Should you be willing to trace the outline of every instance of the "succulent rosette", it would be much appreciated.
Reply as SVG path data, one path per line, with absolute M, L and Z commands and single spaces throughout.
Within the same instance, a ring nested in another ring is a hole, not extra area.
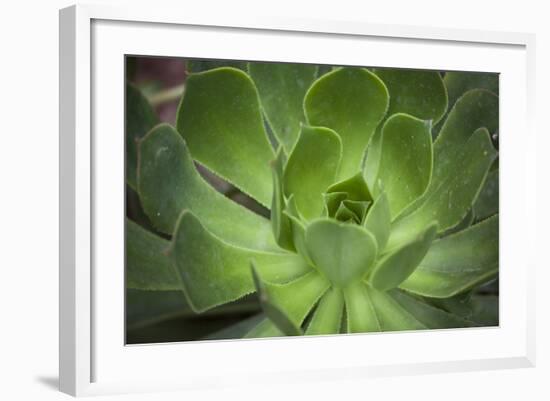
M 176 125 L 160 124 L 145 99 L 134 86 L 127 87 L 127 184 L 135 190 L 150 227 L 127 219 L 127 288 L 153 294 L 178 294 L 193 314 L 201 315 L 233 305 L 252 293 L 257 293 L 257 312 L 207 338 L 265 337 L 287 335 L 352 333 L 466 327 L 494 324 L 498 319 L 474 290 L 498 277 L 498 153 L 495 139 L 498 132 L 498 77 L 494 74 L 425 71 L 350 67 L 322 69 L 312 65 L 265 63 L 250 63 L 242 68 L 218 67 L 190 74 L 178 109 Z M 198 172 L 197 165 L 207 169 L 270 211 L 267 218 L 220 193 Z

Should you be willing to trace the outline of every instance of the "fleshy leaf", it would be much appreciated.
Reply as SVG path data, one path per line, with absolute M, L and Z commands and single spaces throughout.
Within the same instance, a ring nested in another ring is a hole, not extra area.
M 347 316 L 347 329 L 348 333 L 376 332 L 382 330 L 382 329 L 372 302 L 369 295 L 366 284 L 362 282 L 356 282 L 344 289 L 344 293 Z
M 383 81 L 387 88 L 390 95 L 390 102 L 387 114 L 389 117 L 395 113 L 405 113 L 423 120 L 431 120 L 435 125 L 443 116 L 447 108 L 447 93 L 441 75 L 436 71 L 380 68 L 376 68 L 372 71 Z
M 413 203 L 416 207 L 413 212 L 399 219 L 392 224 L 392 229 L 388 245 L 389 249 L 398 246 L 417 233 L 424 227 L 432 221 L 439 221 L 439 231 L 443 232 L 459 223 L 465 217 L 483 185 L 488 170 L 496 156 L 496 152 L 493 147 L 487 129 L 481 128 L 474 133 L 463 148 L 448 156 L 450 159 L 446 167 L 445 179 L 433 179 L 427 191 L 420 200 Z
M 499 171 L 497 168 L 496 170 L 490 171 L 485 181 L 484 185 L 473 206 L 474 215 L 477 220 L 482 220 L 499 212 Z
M 275 303 L 271 299 L 271 295 L 266 288 L 266 286 L 259 276 L 252 261 L 252 273 L 255 287 L 259 297 L 260 303 L 265 314 L 285 335 L 294 336 L 302 335 L 303 333 L 300 327 Z
M 146 327 L 171 320 L 178 319 L 188 319 L 186 326 L 191 329 L 193 325 L 199 326 L 201 324 L 200 319 L 195 319 L 197 316 L 188 304 L 183 293 L 180 289 L 173 291 L 160 291 L 138 290 L 127 288 L 126 293 L 126 322 L 128 330 Z M 251 297 L 247 297 L 240 300 L 216 307 L 204 313 L 201 317 L 216 318 L 222 316 L 232 319 L 237 319 L 245 314 L 256 313 L 260 311 L 257 301 Z
M 354 175 L 342 181 L 336 183 L 332 185 L 327 189 L 327 193 L 346 193 L 347 195 L 346 199 L 358 201 L 372 201 L 373 199 L 372 195 L 366 182 L 361 171 Z M 338 199 L 341 196 L 337 196 Z
M 421 330 L 422 329 L 426 329 L 427 327 L 401 306 L 398 302 L 385 292 L 379 291 L 373 287 L 367 286 L 367 291 L 381 329 L 381 331 Z
M 205 340 L 213 340 L 236 339 L 240 339 L 245 337 L 252 329 L 257 327 L 260 322 L 264 321 L 265 317 L 264 313 L 259 313 L 261 314 L 254 315 L 237 323 L 230 325 L 203 338 Z
M 354 280 L 363 277 L 374 262 L 377 252 L 377 247 L 375 237 L 361 226 L 343 223 L 330 219 L 317 219 L 307 226 L 305 238 L 308 253 L 318 270 L 323 274 L 337 287 L 344 287 Z
M 342 154 L 342 147 L 340 139 L 335 132 L 327 128 L 302 126 L 299 138 L 290 155 L 284 174 L 284 189 L 287 196 L 293 194 L 298 208 L 306 219 L 312 219 L 320 216 L 323 209 L 323 199 L 322 195 L 335 180 Z
M 271 164 L 273 179 L 273 196 L 271 208 L 271 219 L 273 234 L 277 243 L 283 248 L 291 251 L 295 251 L 291 223 L 288 216 L 283 213 L 286 205 L 283 190 L 283 173 L 285 161 L 285 155 L 281 146 L 278 151 L 275 159 Z
M 293 243 L 297 252 L 311 265 L 313 264 L 309 256 L 305 242 L 305 226 L 303 217 L 300 214 L 295 203 L 293 194 L 291 195 L 287 202 L 286 208 L 283 213 L 288 217 L 290 221 Z
M 252 197 L 265 206 L 271 203 L 271 174 L 268 162 L 273 159 L 274 153 L 264 128 L 257 91 L 250 77 L 241 70 L 227 67 L 224 67 L 190 75 L 187 80 L 187 86 L 178 110 L 176 127 L 186 141 L 193 158 Z
M 277 327 L 272 321 L 266 318 L 259 323 L 248 332 L 243 338 L 256 338 L 275 337 L 279 337 L 284 336 L 284 333 L 279 329 Z
M 303 100 L 307 90 L 314 80 L 317 72 L 317 66 L 305 64 L 275 63 L 265 63 L 256 62 L 248 64 L 248 70 L 257 87 L 259 93 L 261 104 L 267 119 L 277 139 L 283 144 L 285 151 L 289 154 L 298 139 L 301 124 L 305 122 L 303 107 Z
M 429 328 L 434 329 L 457 328 L 477 326 L 474 322 L 473 322 L 430 305 L 411 296 L 402 291 L 397 289 L 387 292 L 394 300 L 398 302 L 400 306 L 412 315 L 417 320 Z
M 382 253 L 390 236 L 391 218 L 388 199 L 384 192 L 382 192 L 369 210 L 362 225 L 373 234 L 376 239 L 379 252 Z
M 418 267 L 409 278 L 399 286 L 405 290 L 425 296 L 443 298 L 452 296 L 494 278 L 498 274 L 499 256 L 499 248 L 498 215 L 495 215 L 461 232 L 434 241 L 429 251 Z
M 278 326 L 280 330 L 286 333 L 292 333 L 291 327 L 287 327 L 291 324 L 299 328 L 307 315 L 329 287 L 330 283 L 321 275 L 314 270 L 292 281 L 282 284 L 273 283 L 269 282 L 261 272 L 257 274 L 257 278 L 256 285 L 260 291 L 259 294 L 261 303 L 267 316 Z M 291 322 L 284 322 L 285 319 Z
M 340 328 L 344 306 L 344 299 L 342 290 L 335 288 L 330 288 L 322 297 L 306 330 L 306 335 L 338 334 Z
M 384 116 L 388 106 L 388 92 L 382 81 L 367 69 L 359 68 L 339 68 L 324 75 L 313 83 L 306 95 L 304 102 L 304 108 L 309 124 L 331 128 L 340 135 L 343 146 L 343 155 L 339 175 L 340 180 L 348 178 L 360 170 L 366 148 L 376 128 Z
M 344 192 L 331 192 L 323 194 L 324 204 L 324 212 L 323 210 L 324 217 L 334 217 L 340 205 L 348 196 L 348 194 Z
M 138 88 L 128 82 L 126 85 L 126 97 L 125 102 L 126 106 L 125 115 L 126 158 L 126 181 L 131 188 L 135 190 L 137 186 L 137 142 L 141 138 L 159 122 L 158 117 L 148 101 Z
M 475 217 L 472 209 L 470 209 L 464 217 L 458 224 L 447 230 L 443 232 L 438 234 L 438 237 L 444 237 L 454 233 L 456 233 L 464 230 L 471 226 L 474 221 L 474 217 Z
M 353 212 L 357 219 L 358 224 L 362 223 L 364 220 L 368 209 L 372 202 L 368 201 L 358 201 L 346 199 L 341 202 L 346 208 Z
M 350 221 L 356 224 L 357 224 L 361 223 L 357 215 L 351 210 L 342 202 L 339 207 L 335 214 L 334 218 L 339 221 L 343 222 L 347 222 Z
M 474 89 L 485 89 L 497 95 L 499 94 L 499 75 L 496 73 L 474 72 L 468 72 L 450 71 L 445 73 L 444 82 L 448 92 L 449 102 L 449 107 L 452 107 L 458 98 L 468 91 Z
M 498 112 L 499 108 L 497 96 L 491 92 L 484 90 L 476 89 L 466 92 L 463 96 L 459 98 L 450 112 L 434 144 L 434 163 L 433 180 L 437 186 L 441 180 L 445 180 L 449 174 L 456 174 L 457 170 L 451 171 L 451 168 L 454 163 L 454 155 L 459 152 L 464 147 L 479 128 L 486 128 L 490 135 L 498 129 Z
M 126 284 L 127 288 L 146 290 L 164 291 L 173 290 L 181 290 L 181 285 L 168 257 L 164 253 L 169 246 L 170 242 L 146 230 L 129 219 L 126 219 Z
M 429 225 L 416 239 L 385 255 L 379 260 L 370 273 L 368 280 L 374 288 L 385 291 L 396 287 L 411 275 L 425 256 L 429 249 L 434 239 L 437 232 L 437 224 L 436 222 Z
M 471 300 L 472 310 L 472 314 L 469 318 L 469 320 L 473 321 L 482 326 L 499 326 L 499 297 L 494 295 L 474 295 Z
M 218 192 L 202 179 L 196 169 L 182 138 L 173 128 L 166 124 L 161 124 L 154 128 L 140 143 L 140 149 L 138 187 L 140 198 L 145 212 L 157 229 L 168 234 L 173 234 L 175 224 L 182 210 L 190 209 L 212 233 L 231 243 L 250 248 L 270 250 L 280 250 L 274 240 L 269 221 L 232 201 Z
M 402 209 L 424 193 L 431 179 L 433 157 L 432 152 L 431 123 L 405 114 L 395 114 L 386 120 L 382 129 L 382 150 L 378 172 L 377 181 L 381 181 L 387 194 L 392 216 L 397 216 Z M 377 195 L 376 186 L 373 195 Z
M 202 312 L 215 306 L 238 299 L 254 290 L 254 286 L 250 270 L 250 261 L 254 260 L 262 277 L 271 282 L 286 282 L 305 274 L 311 270 L 300 256 L 291 253 L 283 254 L 254 251 L 229 245 L 207 231 L 195 215 L 187 210 L 182 212 L 175 230 L 169 252 L 190 304 L 195 311 Z
M 180 289 L 172 291 L 159 291 L 139 290 L 130 288 L 126 288 L 125 304 L 126 316 L 126 324 L 127 330 L 131 330 L 147 326 L 169 319 L 187 316 L 194 313 L 187 303 L 184 295 Z M 174 282 L 178 283 L 177 277 Z
M 443 116 L 447 108 L 447 93 L 439 72 L 431 71 L 380 68 L 373 70 L 376 75 L 380 77 L 387 87 L 390 95 L 389 107 L 386 118 L 396 113 L 405 113 L 426 121 L 432 121 L 432 125 L 436 124 Z M 380 126 L 371 140 L 365 163 L 365 175 L 368 183 L 372 189 L 378 172 L 382 148 L 382 134 Z

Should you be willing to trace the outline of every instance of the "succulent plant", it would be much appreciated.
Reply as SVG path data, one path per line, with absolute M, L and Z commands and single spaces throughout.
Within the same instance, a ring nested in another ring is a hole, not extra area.
M 132 84 L 127 86 L 127 183 L 145 214 L 141 222 L 126 219 L 128 306 L 140 303 L 150 320 L 184 309 L 190 315 L 229 314 L 246 300 L 251 312 L 245 317 L 197 338 L 228 338 L 350 333 L 466 327 L 498 324 L 498 298 L 479 295 L 479 288 L 498 277 L 498 76 L 493 74 L 348 67 L 320 68 L 312 65 L 268 63 L 234 63 L 232 67 L 194 63 L 187 79 L 174 126 L 160 122 L 144 96 Z M 199 171 L 208 170 L 260 204 L 256 211 L 235 202 L 212 186 Z

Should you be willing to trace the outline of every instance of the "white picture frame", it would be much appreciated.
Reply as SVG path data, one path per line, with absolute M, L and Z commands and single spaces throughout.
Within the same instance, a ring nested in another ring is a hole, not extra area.
M 82 395 L 191 389 L 243 385 L 250 380 L 268 383 L 375 376 L 535 366 L 534 313 L 534 252 L 529 251 L 534 242 L 535 209 L 533 202 L 535 191 L 535 134 L 532 126 L 534 107 L 534 36 L 529 34 L 370 24 L 365 22 L 301 20 L 250 15 L 239 18 L 191 14 L 178 10 L 80 5 L 60 10 L 60 390 L 73 395 Z M 495 328 L 381 334 L 175 344 L 127 347 L 121 334 L 123 303 L 123 198 L 123 85 L 123 54 L 133 54 L 288 61 L 389 66 L 492 71 L 501 73 L 501 217 L 501 325 Z M 173 45 L 179 36 L 201 42 L 201 46 L 178 49 Z M 177 374 L 167 374 L 182 355 L 193 364 Z M 353 346 L 368 350 L 369 359 L 356 352 L 344 352 Z M 305 43 L 311 51 L 298 55 L 296 48 Z M 514 191 L 510 182 L 521 183 L 523 191 Z M 365 48 L 372 57 L 349 51 Z M 121 135 L 102 136 L 108 128 Z M 270 46 L 256 47 L 259 38 Z M 222 355 L 214 366 L 206 362 Z M 421 53 L 427 57 L 404 57 Z M 438 60 L 429 55 L 437 50 Z M 292 355 L 291 364 L 283 355 Z M 334 50 L 314 53 L 321 48 Z M 513 134 L 521 131 L 521 140 Z M 316 357 L 323 348 L 323 358 Z M 513 148 L 514 158 L 507 157 Z M 382 352 L 391 346 L 392 353 Z M 453 349 L 444 350 L 452 342 Z

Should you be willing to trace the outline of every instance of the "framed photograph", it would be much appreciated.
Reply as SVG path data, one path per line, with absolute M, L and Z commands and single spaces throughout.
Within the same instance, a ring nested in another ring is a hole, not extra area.
M 534 220 L 534 133 L 531 129 L 533 92 L 533 35 L 268 18 L 233 19 L 148 9 L 115 9 L 102 6 L 74 6 L 60 11 L 60 236 L 60 389 L 74 395 L 197 389 L 244 384 L 251 380 L 267 383 L 360 377 L 533 366 L 535 356 L 532 239 Z

